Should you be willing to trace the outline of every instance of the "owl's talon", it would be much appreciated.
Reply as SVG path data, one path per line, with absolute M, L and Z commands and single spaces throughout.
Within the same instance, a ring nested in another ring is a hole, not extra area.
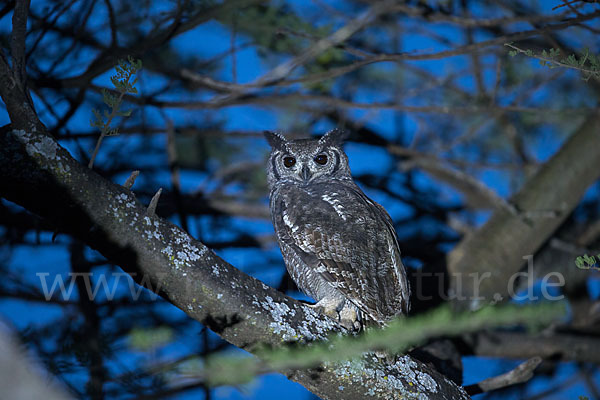
M 343 306 L 340 310 L 340 303 L 323 299 L 316 304 L 308 305 L 310 307 L 318 313 L 325 315 L 335 320 L 346 329 L 350 331 L 358 331 L 361 327 L 358 314 L 353 307 Z
M 339 316 L 338 320 L 342 326 L 351 331 L 356 331 L 360 330 L 361 326 L 359 319 L 359 315 L 353 307 L 344 307 L 339 312 Z
M 390 353 L 387 351 L 379 350 L 375 350 L 374 353 L 377 358 L 384 362 L 388 364 L 392 364 L 396 363 L 397 355 Z
M 357 321 L 339 319 L 338 321 L 343 327 L 349 331 L 359 331 L 360 329 L 360 323 Z
M 325 309 L 321 304 L 317 303 L 315 304 L 305 304 L 319 314 L 323 314 L 325 313 Z
M 309 307 L 313 308 L 317 313 L 325 315 L 333 319 L 338 320 L 340 319 L 338 314 L 337 307 L 330 303 L 321 301 L 313 305 L 309 305 Z

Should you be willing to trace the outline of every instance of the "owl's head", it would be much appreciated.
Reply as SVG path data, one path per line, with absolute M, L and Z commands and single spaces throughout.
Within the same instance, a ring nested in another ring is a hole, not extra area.
M 329 181 L 333 179 L 342 180 L 352 180 L 347 157 L 342 148 L 342 144 L 347 132 L 335 129 L 328 132 L 319 139 L 302 139 L 290 141 L 286 140 L 281 134 L 273 132 L 265 132 L 265 136 L 272 149 L 268 165 L 268 182 L 270 187 L 279 182 L 285 182 L 303 185 Z

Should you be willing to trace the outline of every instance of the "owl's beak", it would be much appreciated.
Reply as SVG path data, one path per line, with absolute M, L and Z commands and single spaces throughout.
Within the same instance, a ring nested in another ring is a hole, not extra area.
M 309 169 L 305 164 L 302 168 L 301 172 L 301 176 L 304 181 L 304 182 L 308 182 L 312 176 L 312 175 Z

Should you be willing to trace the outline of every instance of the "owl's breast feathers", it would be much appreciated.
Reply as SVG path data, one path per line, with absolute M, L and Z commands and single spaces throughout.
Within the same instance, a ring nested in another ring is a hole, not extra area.
M 372 201 L 353 183 L 328 182 L 327 184 L 314 184 L 306 186 L 289 185 L 283 190 L 275 190 L 271 195 L 271 208 L 275 227 L 282 249 L 294 254 L 284 254 L 288 270 L 297 275 L 302 272 L 293 270 L 305 266 L 311 274 L 315 273 L 330 284 L 325 290 L 337 291 L 353 303 L 373 322 L 381 324 L 398 315 L 407 313 L 409 306 L 409 291 L 405 270 L 400 258 L 400 252 L 391 219 L 385 210 L 378 204 Z M 329 295 L 321 289 L 309 288 L 300 278 L 300 288 L 318 300 Z

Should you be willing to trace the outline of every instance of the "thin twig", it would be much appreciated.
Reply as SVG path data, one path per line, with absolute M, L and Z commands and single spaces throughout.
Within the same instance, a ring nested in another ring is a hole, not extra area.
M 327 37 L 319 40 L 299 55 L 278 65 L 248 85 L 256 87 L 261 87 L 272 86 L 285 79 L 297 68 L 303 65 L 329 49 L 345 41 L 358 32 L 366 27 L 389 9 L 393 5 L 394 1 L 386 0 L 378 2 Z M 227 102 L 234 101 L 246 93 L 244 92 L 238 92 L 223 96 L 218 96 L 214 101 L 223 101 Z
M 234 12 L 232 15 L 232 25 L 230 39 L 231 62 L 232 74 L 232 80 L 235 84 L 237 81 L 237 53 L 236 46 L 237 26 L 237 22 L 236 15 Z
M 163 112 L 163 117 L 166 121 L 167 145 L 167 151 L 170 173 L 171 171 L 171 182 L 177 210 L 182 228 L 188 233 L 188 228 L 187 217 L 183 203 L 181 193 L 180 172 L 176 144 L 176 134 L 173 122 Z
M 573 4 L 581 2 L 592 3 L 597 2 L 597 0 L 576 0 L 566 1 L 562 0 L 565 2 L 563 4 L 553 7 L 552 10 L 556 10 L 557 9 L 565 6 L 569 6 L 571 8 L 570 6 Z
M 302 62 L 308 61 L 300 56 L 280 65 L 253 82 L 241 85 L 224 82 L 220 82 L 208 77 L 198 75 L 188 70 L 182 71 L 182 76 L 217 90 L 236 92 L 246 91 L 252 88 L 259 88 L 269 86 L 287 86 L 299 83 L 313 83 L 347 74 L 361 68 L 375 63 L 442 59 L 474 52 L 493 46 L 512 41 L 525 39 L 549 31 L 561 30 L 588 20 L 594 19 L 600 16 L 600 10 L 570 19 L 562 23 L 545 26 L 541 28 L 515 32 L 488 40 L 465 45 L 452 49 L 429 53 L 423 53 L 375 54 L 347 65 L 330 69 L 326 71 L 291 79 L 283 79 Z M 234 102 L 240 93 L 235 96 L 218 97 L 210 101 L 221 103 Z M 331 42 L 333 35 L 316 42 L 311 49 L 318 47 L 319 43 L 328 43 L 328 48 L 339 44 Z
M 134 170 L 126 180 L 124 184 L 122 185 L 126 188 L 130 190 L 133 185 L 140 172 L 139 170 Z
M 396 2 L 392 1 L 382 1 L 375 4 L 356 18 L 352 20 L 329 36 L 318 41 L 300 55 L 279 65 L 258 79 L 256 83 L 262 86 L 270 83 L 279 81 L 285 78 L 298 67 L 304 64 L 330 48 L 338 44 L 343 42 L 364 28 L 382 14 L 386 12 Z
M 375 109 L 382 109 L 421 113 L 432 113 L 470 115 L 474 113 L 505 112 L 518 112 L 537 113 L 545 115 L 561 113 L 585 115 L 597 111 L 598 107 L 579 107 L 557 108 L 520 106 L 511 104 L 506 106 L 497 105 L 491 106 L 487 105 L 459 106 L 450 105 L 416 106 L 397 104 L 392 101 L 388 102 L 358 102 L 324 95 L 296 93 L 267 93 L 263 95 L 249 95 L 242 97 L 229 96 L 213 98 L 207 101 L 174 101 L 160 100 L 150 96 L 135 97 L 127 94 L 124 98 L 130 103 L 163 108 L 196 109 L 212 109 L 247 104 L 263 104 L 271 107 L 288 106 L 292 104 L 310 111 L 309 102 L 318 102 L 318 108 L 322 111 L 324 106 L 340 108 Z M 89 88 L 99 93 L 103 88 L 91 84 Z M 114 92 L 110 88 L 108 92 Z
M 117 47 L 117 31 L 116 20 L 114 10 L 111 3 L 110 4 L 110 0 L 104 0 L 109 16 L 109 21 L 111 36 L 111 47 L 113 48 Z
M 478 383 L 464 387 L 464 388 L 469 395 L 473 395 L 500 389 L 517 384 L 526 382 L 532 378 L 534 369 L 542 362 L 542 357 L 534 357 L 520 364 L 515 368 L 508 372 L 498 376 L 486 379 Z
M 530 51 L 525 50 L 518 47 L 510 43 L 505 43 L 505 46 L 511 48 L 519 53 L 524 54 L 529 57 L 548 63 L 561 67 L 577 70 L 586 74 L 590 76 L 600 76 L 600 71 L 586 68 L 565 63 L 561 61 L 535 54 Z
M 519 211 L 514 206 L 498 195 L 481 181 L 466 173 L 451 167 L 447 164 L 434 157 L 416 157 L 402 163 L 400 167 L 404 170 L 417 167 L 422 169 L 434 177 L 450 185 L 464 194 L 468 202 L 474 207 L 491 207 L 497 209 L 502 209 L 513 215 L 518 215 Z
M 398 4 L 390 11 L 400 12 L 412 17 L 421 17 L 429 22 L 434 22 L 451 23 L 465 27 L 471 27 L 475 28 L 490 27 L 505 26 L 509 24 L 520 23 L 538 24 L 564 20 L 568 13 L 566 12 L 548 15 L 523 15 L 509 16 L 494 18 L 475 18 L 462 16 L 452 15 L 440 12 L 432 13 L 431 10 L 425 7 L 414 7 L 404 4 Z
M 147 209 L 147 216 L 151 216 L 155 215 L 156 208 L 163 189 L 159 187 L 159 189 L 154 196 L 153 196 Z
M 134 86 L 138 80 L 137 76 L 131 83 L 130 81 L 138 72 L 142 65 L 141 60 L 135 60 L 131 57 L 128 57 L 128 64 L 124 61 L 119 60 L 119 64 L 116 68 L 117 74 L 110 78 L 119 95 L 116 98 L 107 91 L 102 91 L 104 102 L 111 108 L 111 112 L 103 118 L 99 111 L 93 110 L 97 120 L 92 121 L 92 126 L 97 126 L 102 131 L 87 167 L 91 169 L 99 150 L 103 138 L 108 135 L 117 133 L 117 129 L 111 129 L 111 124 L 114 117 L 118 115 L 123 116 L 130 116 L 131 110 L 123 113 L 120 109 L 124 96 L 129 93 L 138 93 Z
M 109 130 L 107 129 L 103 129 L 99 138 L 98 139 L 90 160 L 88 164 L 88 169 L 92 169 L 96 157 L 99 151 L 100 146 L 105 136 L 108 134 Z M 112 121 L 117 114 L 120 107 L 116 106 L 112 108 L 111 112 L 108 116 L 105 126 L 109 127 Z M 125 92 L 121 92 L 118 97 L 117 104 L 120 104 L 126 93 Z
M 577 244 L 583 246 L 588 246 L 592 244 L 596 239 L 600 237 L 600 219 L 599 219 L 589 225 L 579 237 L 577 240 Z

